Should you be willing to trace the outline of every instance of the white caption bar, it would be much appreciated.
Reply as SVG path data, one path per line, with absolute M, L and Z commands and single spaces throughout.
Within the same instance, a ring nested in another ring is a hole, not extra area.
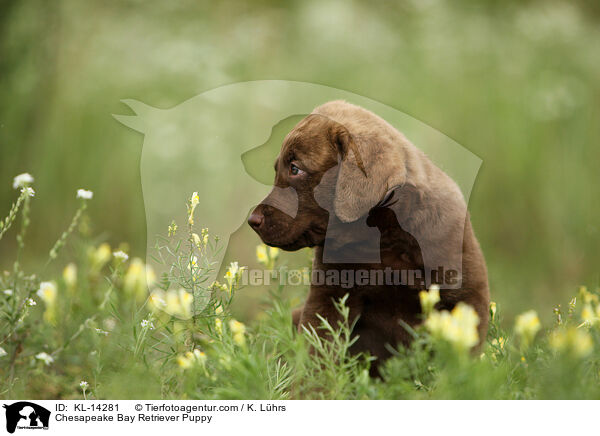
M 497 435 L 516 434 L 541 434 L 545 432 L 571 434 L 593 429 L 591 420 L 597 407 L 596 402 L 539 401 L 274 401 L 44 401 L 8 400 L 0 402 L 5 406 L 0 416 L 0 434 L 8 433 L 23 436 L 36 433 L 31 431 L 45 429 L 44 435 L 94 435 L 121 434 L 125 431 L 134 431 L 146 435 L 191 431 L 195 434 L 235 434 L 284 435 L 301 431 L 316 435 L 327 434 L 354 434 L 371 435 L 375 432 L 389 434 Z

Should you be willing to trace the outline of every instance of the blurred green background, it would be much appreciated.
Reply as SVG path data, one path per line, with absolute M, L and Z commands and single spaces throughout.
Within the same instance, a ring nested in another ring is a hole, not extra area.
M 387 104 L 431 125 L 483 159 L 483 164 L 470 199 L 472 221 L 488 262 L 492 295 L 508 316 L 532 307 L 548 318 L 554 305 L 561 303 L 581 284 L 599 285 L 600 149 L 600 5 L 597 1 L 449 2 L 435 0 L 352 2 L 317 0 L 281 4 L 268 1 L 252 2 L 252 6 L 232 2 L 82 1 L 3 0 L 0 7 L 0 215 L 5 216 L 16 194 L 11 185 L 13 176 L 26 171 L 35 176 L 36 197 L 26 262 L 39 262 L 75 211 L 74 191 L 81 186 L 96 192 L 90 210 L 94 231 L 114 246 L 127 241 L 133 255 L 145 257 L 146 231 L 139 165 L 143 136 L 112 119 L 112 113 L 131 113 L 119 101 L 127 97 L 167 109 L 207 90 L 235 82 L 262 79 L 280 79 L 310 82 L 347 90 Z M 6 237 L 0 245 L 0 270 L 11 266 L 14 244 Z

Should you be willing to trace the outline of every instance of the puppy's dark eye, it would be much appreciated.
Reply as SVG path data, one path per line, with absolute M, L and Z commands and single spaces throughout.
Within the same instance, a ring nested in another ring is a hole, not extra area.
M 303 172 L 303 171 L 299 169 L 294 163 L 290 164 L 290 173 L 293 175 L 297 175 Z

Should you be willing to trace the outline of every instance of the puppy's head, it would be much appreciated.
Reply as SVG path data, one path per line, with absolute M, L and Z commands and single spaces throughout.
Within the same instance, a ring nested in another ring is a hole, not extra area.
M 324 115 L 313 113 L 302 120 L 284 139 L 280 153 L 275 162 L 276 173 L 273 190 L 251 213 L 248 222 L 266 244 L 291 251 L 323 244 L 327 233 L 329 238 L 333 230 L 327 226 L 333 223 L 350 223 L 368 214 L 369 210 L 383 198 L 388 188 L 386 177 L 386 162 L 380 162 L 376 152 L 377 145 L 371 144 L 369 138 L 354 136 L 347 126 Z

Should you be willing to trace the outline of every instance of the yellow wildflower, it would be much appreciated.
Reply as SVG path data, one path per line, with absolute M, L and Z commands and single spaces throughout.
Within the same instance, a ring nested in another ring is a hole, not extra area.
M 191 368 L 196 365 L 204 366 L 207 358 L 205 353 L 197 349 L 192 350 L 194 351 L 189 351 L 177 357 L 177 362 L 180 367 L 185 370 Z
M 208 229 L 204 228 L 201 232 L 201 236 L 196 233 L 192 233 L 192 238 L 195 245 L 200 249 L 207 245 L 209 236 L 208 233 Z
M 226 291 L 228 290 L 228 286 L 225 284 L 221 284 L 220 282 L 216 281 L 212 283 L 213 284 L 209 287 L 212 289 L 224 291 Z
M 491 342 L 491 344 L 497 347 L 501 350 L 503 350 L 506 342 L 506 340 L 504 337 L 500 337 L 498 338 L 494 338 Z
M 194 192 L 192 195 L 190 202 L 190 203 L 192 207 L 196 207 L 199 203 L 199 199 L 198 192 Z
M 193 296 L 182 288 L 177 291 L 171 290 L 165 292 L 161 289 L 157 289 L 152 292 L 149 299 L 149 304 L 152 311 L 161 310 L 172 316 L 182 319 L 189 319 L 192 315 Z
M 431 332 L 433 336 L 443 339 L 451 343 L 457 350 L 466 350 L 476 345 L 479 339 L 477 329 L 480 320 L 472 307 L 463 303 L 458 303 L 451 312 L 445 311 L 440 312 L 434 311 L 429 315 L 425 323 L 426 328 Z
M 197 270 L 198 266 L 198 260 L 197 256 L 194 255 L 193 254 L 189 260 L 187 268 L 193 272 Z
M 145 267 L 146 277 L 146 286 L 149 287 L 155 284 L 156 280 L 157 279 L 156 274 L 152 267 L 150 265 L 146 265 Z
M 491 348 L 489 351 L 489 355 L 490 359 L 494 362 L 496 362 L 498 357 L 501 356 L 504 349 L 505 348 L 506 340 L 504 337 L 497 337 L 499 338 L 495 338 L 490 342 Z
M 267 265 L 269 260 L 267 252 L 267 248 L 265 244 L 261 244 L 256 246 L 256 255 L 258 262 L 264 265 Z
M 497 306 L 496 302 L 492 301 L 491 301 L 489 306 L 491 319 L 494 320 L 496 315 L 497 307 Z
M 169 314 L 176 317 L 184 319 L 189 319 L 191 316 L 191 309 L 193 301 L 192 295 L 183 289 L 179 289 L 178 291 L 168 291 L 165 299 L 166 303 L 165 311 Z
M 192 238 L 194 245 L 199 248 L 202 246 L 202 242 L 199 235 L 196 233 L 192 233 Z
M 55 282 L 41 282 L 39 290 L 38 289 L 37 294 L 42 300 L 47 305 L 51 305 L 55 304 L 57 293 L 57 288 Z
M 569 302 L 569 312 L 570 314 L 574 312 L 576 308 L 577 302 L 577 297 L 573 297 Z
M 419 292 L 419 296 L 422 309 L 423 313 L 426 315 L 430 314 L 436 304 L 440 301 L 439 286 L 437 285 L 432 285 L 428 291 L 424 290 Z
M 170 291 L 165 294 L 165 303 L 166 301 L 165 311 L 170 315 L 174 316 L 180 312 L 180 302 L 178 296 L 175 292 Z
M 134 258 L 131 263 L 129 267 L 125 276 L 125 289 L 131 291 L 133 287 L 137 282 L 142 274 L 144 266 L 143 261 L 139 258 Z
M 264 244 L 259 244 L 261 245 L 256 246 L 256 256 L 259 263 L 263 265 L 268 269 L 272 269 L 275 263 L 279 256 L 280 250 L 275 247 L 269 247 Z
M 65 283 L 67 288 L 70 292 L 74 292 L 77 282 L 77 268 L 74 263 L 70 263 L 63 269 L 63 279 Z
M 222 320 L 219 316 L 223 313 L 223 307 L 220 305 L 215 308 L 215 313 L 217 316 L 215 319 L 215 330 L 218 335 L 222 335 L 223 331 L 223 325 Z
M 203 365 L 206 363 L 207 357 L 205 353 L 197 349 L 194 349 L 193 352 L 194 357 L 196 360 L 196 361 L 202 365 Z
M 46 305 L 46 309 L 43 316 L 46 321 L 51 324 L 54 324 L 56 320 L 56 309 L 57 287 L 54 282 L 41 282 L 39 290 L 38 289 L 37 294 L 40 298 Z
M 550 346 L 555 350 L 561 352 L 566 352 L 580 358 L 586 356 L 592 352 L 593 348 L 593 341 L 591 336 L 588 331 L 572 327 L 565 329 L 559 329 L 552 332 L 549 339 Z
M 189 209 L 189 215 L 188 220 L 190 225 L 194 224 L 193 214 L 194 214 L 195 209 L 199 203 L 199 199 L 198 192 L 194 192 L 191 197 L 189 202 L 189 206 L 188 211 Z
M 179 366 L 183 369 L 189 369 L 192 365 L 193 362 L 187 356 L 183 355 L 179 355 L 177 358 L 177 362 Z
M 142 260 L 138 258 L 134 258 L 131 262 L 124 278 L 124 288 L 125 292 L 131 295 L 135 295 L 137 300 L 140 302 L 145 300 L 147 292 L 146 274 L 147 270 Z
M 276 247 L 268 247 L 269 257 L 275 261 L 278 259 L 280 253 L 280 249 Z
M 242 323 L 234 319 L 231 319 L 229 323 L 230 330 L 231 330 L 233 334 L 240 333 L 245 333 L 246 329 L 245 325 Z
M 240 333 L 237 333 L 233 335 L 233 339 L 236 344 L 240 346 L 244 346 L 245 344 L 245 338 L 244 334 Z
M 183 289 L 179 289 L 179 294 L 178 292 L 181 305 L 181 309 L 182 317 L 187 319 L 187 318 L 191 317 L 192 313 L 193 295 L 187 292 Z
M 173 220 L 171 224 L 169 225 L 168 230 L 168 236 L 170 237 L 175 235 L 177 231 L 178 227 L 175 221 Z
M 581 314 L 581 318 L 583 321 L 583 325 L 590 326 L 592 326 L 596 324 L 599 320 L 599 319 L 591 304 L 587 303 L 583 306 Z
M 515 323 L 515 331 L 521 339 L 523 346 L 528 347 L 532 343 L 536 335 L 541 328 L 541 324 L 537 314 L 535 310 L 530 310 L 525 312 L 517 317 Z
M 238 282 L 242 274 L 246 267 L 239 267 L 238 262 L 231 262 L 230 266 L 224 276 L 228 284 L 228 288 L 227 289 L 230 294 L 233 292 L 234 287 Z
M 166 306 L 166 302 L 164 299 L 164 292 L 161 290 L 155 290 L 150 294 L 149 299 L 149 305 L 152 312 L 156 312 L 158 310 L 163 310 Z
M 98 271 L 102 269 L 110 260 L 112 256 L 112 252 L 109 243 L 103 243 L 93 252 L 91 257 L 92 267 L 93 270 Z
M 589 292 L 586 286 L 581 286 L 579 290 L 579 297 L 581 301 L 588 304 L 594 302 L 592 303 L 598 304 L 599 300 L 598 295 Z
M 229 327 L 232 333 L 234 342 L 240 346 L 245 346 L 245 334 L 246 328 L 244 324 L 236 320 L 229 320 Z

